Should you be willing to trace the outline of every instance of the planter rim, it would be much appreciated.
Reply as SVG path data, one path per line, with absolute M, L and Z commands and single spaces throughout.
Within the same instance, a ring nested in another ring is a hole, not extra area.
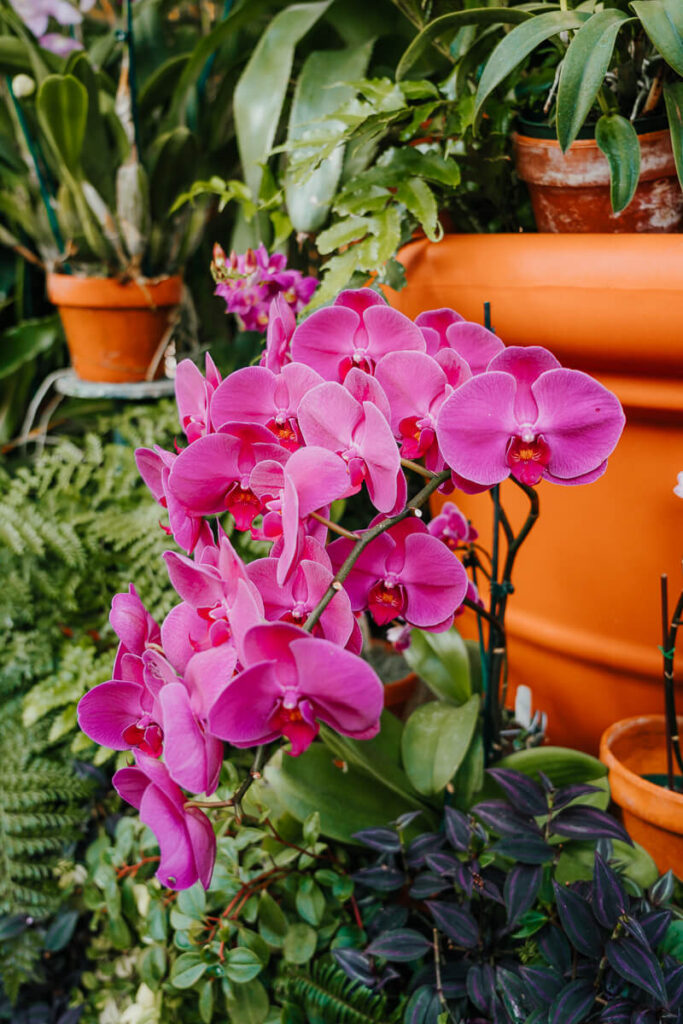
M 513 139 L 516 145 L 528 147 L 541 147 L 557 149 L 561 148 L 557 137 L 533 136 L 522 131 L 513 133 Z M 668 128 L 663 128 L 650 131 L 638 133 L 638 139 L 642 142 L 654 142 L 667 136 L 671 136 Z M 598 149 L 597 140 L 593 136 L 586 138 L 579 138 L 574 141 L 566 152 L 576 149 Z
M 653 811 L 652 820 L 659 823 L 670 814 L 675 820 L 667 822 L 667 827 L 674 832 L 672 826 L 677 817 L 680 826 L 678 830 L 683 832 L 683 794 L 669 790 L 645 779 L 628 768 L 613 751 L 612 746 L 623 736 L 635 733 L 665 733 L 665 715 L 640 715 L 615 722 L 604 731 L 600 743 L 600 759 L 609 769 L 611 787 L 613 774 L 620 787 L 627 787 L 641 798 L 638 808 L 629 807 L 630 811 L 640 817 L 644 816 L 639 811 L 643 805 L 651 806 Z M 616 802 L 623 806 L 618 792 L 615 798 Z
M 518 115 L 512 128 L 522 135 L 539 140 L 553 140 L 557 142 L 557 134 L 555 125 L 537 121 Z M 668 130 L 668 117 L 663 113 L 652 117 L 639 117 L 632 123 L 639 138 L 644 135 L 657 133 L 661 130 Z M 595 124 L 583 124 L 575 141 L 582 141 L 595 140 Z
M 91 308 L 127 308 L 154 309 L 159 307 L 179 305 L 181 299 L 183 282 L 181 274 L 165 275 L 155 278 L 141 278 L 123 283 L 112 277 L 93 277 L 81 275 L 72 275 L 49 272 L 47 276 L 47 296 L 56 306 Z

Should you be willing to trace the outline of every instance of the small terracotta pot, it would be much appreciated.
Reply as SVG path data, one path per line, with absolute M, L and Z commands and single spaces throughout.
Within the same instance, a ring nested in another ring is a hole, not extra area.
M 666 774 L 665 715 L 648 715 L 621 720 L 609 727 L 602 736 L 599 756 L 609 769 L 609 784 L 613 801 L 621 808 L 624 824 L 630 836 L 652 855 L 661 873 L 670 869 L 679 876 L 683 877 L 683 795 L 641 778 L 645 774 Z M 679 719 L 679 732 L 683 727 L 683 719 Z
M 131 382 L 145 380 L 154 359 L 158 356 L 158 366 L 152 376 L 159 377 L 164 369 L 159 348 L 170 325 L 172 316 L 181 300 L 182 278 L 178 276 L 121 283 L 114 279 L 49 273 L 47 277 L 47 296 L 58 308 L 75 372 L 82 380 L 102 382 Z
M 564 155 L 557 140 L 515 134 L 513 138 L 515 159 L 518 175 L 528 186 L 537 227 L 540 232 L 567 233 L 606 232 L 614 233 L 633 232 L 671 233 L 679 231 L 683 223 L 683 194 L 678 181 L 669 130 L 662 130 L 640 134 L 641 160 L 641 173 L 634 197 L 629 205 L 618 216 L 613 213 L 610 198 L 609 164 L 594 139 L 577 139 Z

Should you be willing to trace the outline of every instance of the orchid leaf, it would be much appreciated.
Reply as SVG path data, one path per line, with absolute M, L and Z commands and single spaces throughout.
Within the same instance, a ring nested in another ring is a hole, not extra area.
M 674 156 L 679 182 L 683 184 L 683 82 L 669 82 L 664 85 L 664 96 Z
M 0 337 L 0 379 L 5 378 L 40 354 L 49 350 L 63 337 L 60 321 L 57 314 L 39 319 L 24 320 L 19 324 L 4 331 Z
M 637 186 L 640 172 L 640 146 L 635 129 L 629 120 L 617 114 L 604 115 L 598 120 L 595 131 L 596 142 L 608 160 L 610 171 L 610 194 L 613 211 L 617 215 L 628 206 L 632 199 Z
M 415 710 L 407 721 L 403 731 L 402 746 L 403 762 L 408 777 L 417 790 L 425 795 L 434 795 L 440 793 L 455 774 L 464 759 L 476 728 L 480 709 L 480 697 L 474 696 L 460 707 L 437 701 L 422 705 Z
M 679 75 L 683 76 L 683 8 L 678 0 L 633 0 L 631 6 L 640 20 L 649 38 L 665 60 Z
M 89 102 L 87 88 L 73 75 L 49 75 L 42 84 L 37 95 L 36 106 L 41 128 L 49 140 L 56 155 L 74 177 L 79 177 L 81 170 L 81 160 L 86 131 Z
M 465 643 L 457 630 L 453 628 L 440 633 L 432 633 L 417 629 L 411 630 L 411 643 L 404 653 L 406 660 L 410 666 L 439 698 L 459 705 L 465 703 L 472 695 L 470 675 L 470 661 Z

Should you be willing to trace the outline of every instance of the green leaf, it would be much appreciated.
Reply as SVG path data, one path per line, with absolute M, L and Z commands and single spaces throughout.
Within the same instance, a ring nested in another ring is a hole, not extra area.
M 154 110 L 165 102 L 177 85 L 180 76 L 188 63 L 190 54 L 181 54 L 171 57 L 159 66 L 149 75 L 140 89 L 137 96 L 138 112 L 140 119 L 144 121 L 151 116 Z
M 484 782 L 484 751 L 483 738 L 479 730 L 474 735 L 464 759 L 453 780 L 453 785 L 455 790 L 454 803 L 458 809 L 467 809 L 471 805 L 474 795 L 480 791 Z
M 316 241 L 316 247 L 321 254 L 325 255 L 342 247 L 365 237 L 372 226 L 372 218 L 351 216 L 333 225 L 318 235 Z
M 198 1003 L 199 1014 L 203 1024 L 208 1024 L 212 1021 L 214 1009 L 214 985 L 212 979 L 207 979 L 200 988 Z
M 683 8 L 678 0 L 634 0 L 631 5 L 652 42 L 664 59 L 679 75 L 683 76 Z
M 66 910 L 60 912 L 50 926 L 45 936 L 44 944 L 44 948 L 51 953 L 57 952 L 63 949 L 67 946 L 73 935 L 79 916 L 78 911 L 74 910 L 70 911 Z
M 178 126 L 172 131 L 159 136 L 155 141 L 149 157 L 150 181 L 150 198 L 152 217 L 159 221 L 168 215 L 171 206 L 181 190 L 189 186 L 193 179 L 198 156 L 198 146 L 196 137 L 185 126 Z
M 55 314 L 41 319 L 26 320 L 4 331 L 0 337 L 0 379 L 5 378 L 38 355 L 49 350 L 55 343 L 63 338 L 59 317 Z
M 513 938 L 526 938 L 535 934 L 547 923 L 548 919 L 546 915 L 540 911 L 532 910 L 526 912 L 520 919 L 519 923 L 520 927 L 513 933 Z
M 261 164 L 267 159 L 273 144 L 289 83 L 295 48 L 299 41 L 325 12 L 330 5 L 331 0 L 321 0 L 323 2 L 291 4 L 273 17 L 258 42 L 235 88 L 233 104 L 237 142 L 245 180 L 254 193 L 258 193 L 262 173 Z
M 145 949 L 139 962 L 139 968 L 141 980 L 153 991 L 157 991 L 166 972 L 167 966 L 167 955 L 165 947 L 156 944 Z
M 398 185 L 396 196 L 398 200 L 403 203 L 408 211 L 418 220 L 430 241 L 438 242 L 443 234 L 438 218 L 438 210 L 435 196 L 425 181 L 420 178 L 412 177 Z
M 71 174 L 78 178 L 81 172 L 81 158 L 88 116 L 88 92 L 84 85 L 74 76 L 49 75 L 43 82 L 37 94 L 36 107 L 41 127 L 56 153 Z
M 230 994 L 226 994 L 226 1004 L 230 1021 L 234 1024 L 264 1024 L 269 1013 L 269 1002 L 267 993 L 260 981 L 254 980 L 247 984 L 234 986 Z
M 319 810 L 322 834 L 343 842 L 354 843 L 353 834 L 361 830 L 396 818 L 407 811 L 415 809 L 416 801 L 402 798 L 378 782 L 369 780 L 368 776 L 349 764 L 336 767 L 334 755 L 323 744 L 313 743 L 305 753 L 296 758 L 278 752 L 265 769 L 265 777 L 268 787 L 264 791 L 264 798 L 268 800 L 268 788 L 272 789 L 275 800 L 298 820 L 303 821 L 313 810 Z
M 674 156 L 679 181 L 683 188 L 683 82 L 669 82 L 664 85 L 664 96 L 669 125 Z
M 320 833 L 320 817 L 318 812 L 314 810 L 306 819 L 303 824 L 303 835 L 306 845 L 311 846 L 316 842 Z
M 229 979 L 237 984 L 244 984 L 256 978 L 263 968 L 262 962 L 255 952 L 248 948 L 239 946 L 227 951 L 223 965 L 225 974 Z
M 284 940 L 283 953 L 284 957 L 287 962 L 300 965 L 308 962 L 314 954 L 317 943 L 317 932 L 307 924 L 297 923 L 290 927 Z
M 189 951 L 181 954 L 174 962 L 170 974 L 170 980 L 173 986 L 179 989 L 191 988 L 206 972 L 208 965 L 204 960 L 200 952 Z
M 538 772 L 542 771 L 556 787 L 560 787 L 574 783 L 589 783 L 607 774 L 607 768 L 595 757 L 573 749 L 553 746 L 544 746 L 527 749 L 510 754 L 496 762 L 496 767 L 514 769 L 538 781 Z M 495 787 L 496 795 L 500 791 Z
M 196 882 L 191 888 L 179 891 L 176 904 L 179 911 L 191 919 L 198 920 L 202 920 L 206 911 L 206 896 L 205 891 L 200 882 Z
M 611 62 L 617 35 L 622 25 L 626 22 L 635 20 L 615 9 L 598 10 L 579 30 L 571 41 L 562 65 L 557 98 L 557 135 L 562 148 L 565 152 L 575 139 L 595 101 Z
M 372 48 L 371 41 L 355 48 L 333 51 L 317 51 L 310 54 L 304 64 L 297 83 L 290 114 L 287 144 L 299 142 L 309 137 L 314 139 L 321 120 L 352 98 L 355 90 L 345 82 L 361 76 L 365 71 Z M 285 201 L 293 229 L 300 232 L 315 232 L 322 226 L 328 217 L 330 203 L 335 193 L 341 173 L 343 161 L 344 146 L 338 146 L 326 160 L 304 180 L 295 182 L 285 179 Z M 297 151 L 296 162 L 316 157 L 315 145 Z M 325 131 L 343 127 L 342 122 L 326 120 Z
M 490 7 L 483 7 L 457 11 L 440 16 L 423 28 L 413 40 L 400 59 L 396 71 L 396 81 L 401 80 L 420 57 L 428 45 L 441 36 L 451 33 L 466 25 L 489 24 L 520 23 L 534 16 L 531 12 L 514 8 Z
M 325 909 L 325 899 L 322 891 L 310 877 L 304 877 L 300 882 L 295 901 L 297 912 L 308 924 L 315 926 L 320 925 Z
M 82 152 L 82 165 L 84 174 L 109 205 L 114 202 L 114 179 L 113 156 L 104 119 L 100 113 L 99 100 L 99 86 L 96 75 L 86 55 L 82 52 L 74 54 L 68 72 L 81 83 L 87 91 L 88 99 L 85 133 L 87 143 Z
M 440 793 L 456 772 L 464 759 L 476 729 L 480 710 L 480 698 L 474 695 L 461 708 L 438 701 L 419 706 L 412 714 L 406 723 L 402 739 L 403 760 L 408 776 L 417 790 L 426 795 L 434 795 Z
M 472 696 L 470 669 L 470 663 L 465 643 L 455 627 L 441 633 L 430 633 L 414 628 L 411 633 L 411 643 L 404 653 L 404 657 L 410 666 L 440 699 L 460 704 L 465 702 Z
M 496 46 L 485 66 L 480 79 L 475 102 L 475 117 L 479 115 L 482 106 L 493 90 L 539 45 L 558 33 L 574 29 L 579 29 L 590 16 L 589 12 L 569 11 L 553 11 L 537 15 L 512 29 Z
M 616 215 L 629 205 L 637 187 L 640 171 L 640 145 L 635 129 L 629 120 L 617 114 L 602 115 L 596 124 L 595 135 L 597 144 L 608 160 L 610 172 L 610 192 L 612 208 Z
M 663 954 L 669 954 L 683 964 L 683 919 L 676 919 L 670 923 L 659 951 Z
M 288 923 L 284 913 L 278 904 L 268 892 L 264 891 L 261 895 L 259 903 L 258 918 L 259 933 L 269 946 L 278 948 L 282 946 L 288 927 Z

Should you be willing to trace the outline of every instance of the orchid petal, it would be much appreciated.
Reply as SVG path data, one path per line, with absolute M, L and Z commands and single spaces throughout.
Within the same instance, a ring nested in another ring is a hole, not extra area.
M 437 440 L 447 464 L 455 473 L 476 484 L 489 486 L 499 483 L 508 476 L 510 471 L 506 461 L 506 448 L 509 438 L 515 434 L 517 426 L 513 411 L 516 386 L 514 378 L 507 373 L 489 372 L 474 377 L 467 381 L 451 395 L 441 407 L 437 423 Z

